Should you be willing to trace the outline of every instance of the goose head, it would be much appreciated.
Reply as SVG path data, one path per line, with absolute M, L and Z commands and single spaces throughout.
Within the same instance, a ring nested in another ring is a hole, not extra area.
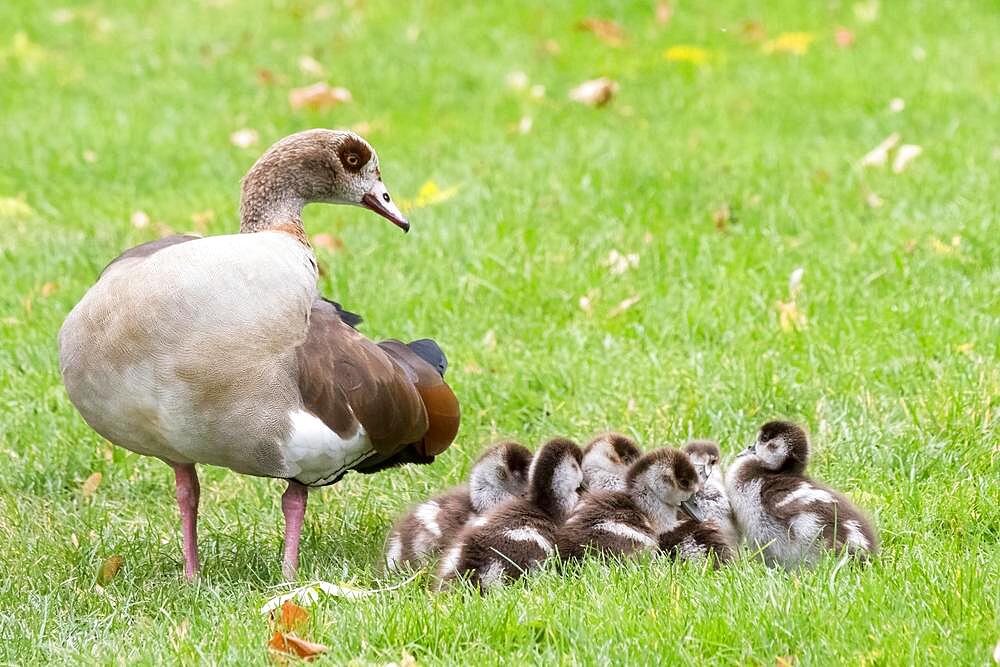
M 503 442 L 486 450 L 473 466 L 469 481 L 470 498 L 473 506 L 478 513 L 484 513 L 505 501 L 526 494 L 528 486 L 528 472 L 532 457 L 530 450 L 516 442 Z
M 692 440 L 685 444 L 682 451 L 687 454 L 697 473 L 702 483 L 706 482 L 710 478 L 717 472 L 721 454 L 719 446 L 716 442 L 709 440 Z
M 241 231 L 258 231 L 288 222 L 301 224 L 301 210 L 307 203 L 349 204 L 366 208 L 387 219 L 405 231 L 409 230 L 409 224 L 392 199 L 382 179 L 378 156 L 370 144 L 354 132 L 343 130 L 313 129 L 290 135 L 272 145 L 257 161 L 243 179 L 241 203 Z
M 788 421 L 772 421 L 763 425 L 758 432 L 757 437 L 746 453 L 754 455 L 769 470 L 799 474 L 805 470 L 809 454 L 809 441 L 805 430 L 796 424 Z
M 642 452 L 632 439 L 617 433 L 607 433 L 592 440 L 584 449 L 582 468 L 585 482 L 588 490 L 623 490 L 628 469 L 642 456 Z
M 577 444 L 567 438 L 554 438 L 541 447 L 533 458 L 529 471 L 529 501 L 557 521 L 563 521 L 576 505 L 583 490 L 582 452 Z
M 647 512 L 659 529 L 669 529 L 675 523 L 678 510 L 682 510 L 696 520 L 700 520 L 692 499 L 702 486 L 694 466 L 687 455 L 679 450 L 671 448 L 661 448 L 645 455 L 630 468 L 626 479 L 627 491 L 641 508 Z

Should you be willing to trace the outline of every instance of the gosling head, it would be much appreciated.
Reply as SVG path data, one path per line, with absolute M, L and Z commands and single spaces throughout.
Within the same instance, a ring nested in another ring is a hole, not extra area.
M 710 440 L 692 440 L 685 444 L 682 451 L 688 456 L 703 484 L 717 471 L 721 456 L 721 452 L 718 444 Z
M 757 457 L 766 469 L 775 471 L 799 474 L 805 470 L 809 454 L 809 442 L 807 434 L 803 428 L 794 423 L 785 421 L 773 421 L 765 424 L 760 428 L 755 441 L 748 451 Z
M 577 444 L 567 438 L 554 438 L 541 447 L 534 456 L 529 471 L 529 488 L 528 497 L 530 501 L 556 520 L 561 521 L 569 514 L 576 505 L 583 491 L 582 452 Z
M 484 513 L 510 499 L 525 495 L 528 487 L 528 472 L 532 457 L 531 452 L 525 447 L 515 442 L 502 442 L 486 450 L 475 463 L 471 471 L 469 481 L 470 500 L 477 513 Z
M 678 508 L 697 521 L 701 520 L 693 498 L 700 489 L 701 485 L 697 472 L 687 455 L 679 450 L 671 448 L 661 448 L 645 455 L 630 468 L 626 479 L 627 491 L 650 512 L 661 513 L 665 510 L 675 515 Z
M 382 180 L 378 157 L 373 148 L 356 133 L 346 130 L 313 129 L 290 135 L 272 145 L 258 160 L 244 178 L 241 203 L 242 231 L 258 231 L 298 218 L 304 205 L 310 203 L 350 204 L 370 209 L 407 232 L 410 224 L 396 206 Z
M 618 433 L 607 433 L 594 439 L 584 448 L 582 467 L 585 482 L 588 490 L 620 490 L 624 488 L 628 469 L 642 456 L 642 452 L 632 439 Z

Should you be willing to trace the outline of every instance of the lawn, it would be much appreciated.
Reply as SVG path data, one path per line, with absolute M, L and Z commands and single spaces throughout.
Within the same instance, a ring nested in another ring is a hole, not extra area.
M 813 570 L 789 575 L 746 560 L 718 572 L 653 562 L 548 573 L 489 596 L 430 593 L 424 579 L 359 601 L 327 597 L 314 606 L 304 636 L 329 646 L 326 662 L 450 664 L 986 664 L 1000 636 L 1000 134 L 1000 13 L 992 2 L 677 2 L 668 23 L 657 22 L 652 2 L 479 3 L 366 1 L 44 2 L 9 0 L 0 5 L 0 362 L 0 638 L 0 663 L 266 663 L 269 628 L 259 606 L 280 590 L 281 483 L 202 468 L 201 543 L 204 574 L 195 586 L 184 583 L 172 476 L 166 465 L 113 447 L 88 428 L 68 401 L 59 377 L 55 334 L 67 312 L 120 250 L 174 231 L 233 232 L 238 224 L 239 178 L 271 141 L 308 127 L 358 127 L 378 150 L 388 188 L 410 204 L 410 235 L 357 208 L 313 206 L 304 218 L 325 269 L 320 289 L 364 316 L 369 337 L 436 337 L 450 357 L 449 380 L 463 403 L 463 424 L 456 443 L 432 465 L 348 478 L 311 496 L 299 576 L 374 588 L 402 581 L 381 575 L 376 564 L 389 523 L 408 504 L 461 479 L 484 442 L 512 436 L 534 447 L 556 433 L 583 439 L 609 427 L 634 435 L 647 448 L 713 436 L 730 453 L 745 446 L 761 422 L 780 416 L 805 422 L 814 437 L 813 472 L 866 507 L 882 532 L 883 552 L 871 567 L 842 567 L 832 557 Z M 291 108 L 288 91 L 319 81 L 350 89 L 354 101 L 325 109 Z M 858 162 L 893 132 L 923 152 L 900 170 Z M 601 75 L 621 86 L 607 106 L 593 108 L 567 98 L 575 85 Z M 617 21 L 625 39 L 577 29 L 587 16 Z M 116 554 L 124 560 L 117 577 L 96 586 L 101 563 Z M 241 148 L 230 136 L 243 128 L 257 132 L 257 143 Z

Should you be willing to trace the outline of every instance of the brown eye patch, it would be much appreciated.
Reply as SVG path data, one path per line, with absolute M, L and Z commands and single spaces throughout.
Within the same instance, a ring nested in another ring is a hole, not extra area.
M 354 137 L 347 137 L 338 150 L 338 156 L 343 167 L 349 172 L 355 173 L 360 171 L 370 160 L 372 156 L 371 151 L 363 142 Z

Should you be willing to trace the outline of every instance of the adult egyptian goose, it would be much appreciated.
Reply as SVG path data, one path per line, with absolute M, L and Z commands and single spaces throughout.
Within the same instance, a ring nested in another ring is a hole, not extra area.
M 419 568 L 438 555 L 471 520 L 483 519 L 487 513 L 503 503 L 523 496 L 527 489 L 528 472 L 532 457 L 530 450 L 518 443 L 509 441 L 497 444 L 484 451 L 471 470 L 468 483 L 453 488 L 415 506 L 396 522 L 387 541 L 385 559 L 387 571 Z
M 810 478 L 805 472 L 809 456 L 809 441 L 805 430 L 792 422 L 774 421 L 762 425 L 754 443 L 733 462 L 727 474 L 726 485 L 739 529 L 750 546 L 759 551 L 766 563 L 791 569 L 814 564 L 825 550 L 841 551 L 866 559 L 878 551 L 878 542 L 875 530 L 868 518 L 842 494 Z
M 240 234 L 209 237 L 172 236 L 131 248 L 111 262 L 68 316 L 59 334 L 60 366 L 69 397 L 89 425 L 113 443 L 137 453 L 158 457 L 173 467 L 182 525 L 186 577 L 192 578 L 199 569 L 195 530 L 200 489 L 195 464 L 225 466 L 239 473 L 288 479 L 282 502 L 285 524 L 284 574 L 294 577 L 308 488 L 332 484 L 350 470 L 369 472 L 405 462 L 429 462 L 452 443 L 459 424 L 459 404 L 443 378 L 446 360 L 434 341 L 424 340 L 405 345 L 397 341 L 370 342 L 350 325 L 357 320 L 317 295 L 317 265 L 300 217 L 304 205 L 314 202 L 349 204 L 369 208 L 406 231 L 410 226 L 391 199 L 381 177 L 378 158 L 370 144 L 353 132 L 316 129 L 291 135 L 271 146 L 243 179 Z

